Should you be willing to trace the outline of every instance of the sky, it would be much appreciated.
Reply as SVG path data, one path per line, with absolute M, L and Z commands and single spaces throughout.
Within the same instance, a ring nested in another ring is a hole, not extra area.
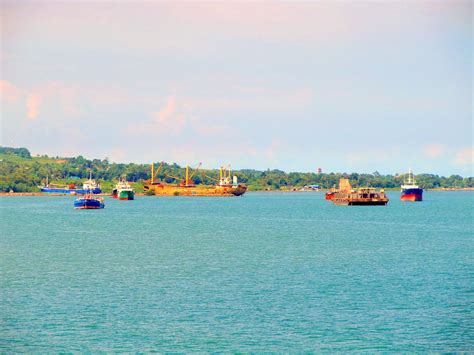
M 279 169 L 286 171 L 361 172 L 402 173 L 411 168 L 417 173 L 473 176 L 472 1 L 428 1 L 210 2 L 105 2 L 9 1 L 1 0 L 1 109 L 1 146 L 28 147 L 32 153 L 65 156 L 82 156 L 120 162 L 150 163 L 162 160 L 211 168 L 231 163 L 232 168 Z

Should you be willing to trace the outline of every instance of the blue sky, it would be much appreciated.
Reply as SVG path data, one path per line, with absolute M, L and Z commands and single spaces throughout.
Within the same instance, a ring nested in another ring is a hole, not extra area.
M 288 171 L 314 171 L 320 166 L 323 171 L 401 173 L 411 167 L 417 173 L 459 174 L 472 177 L 472 68 L 472 3 L 468 1 L 291 2 L 229 3 L 115 2 L 4 2 L 2 6 L 1 89 L 1 145 L 27 147 L 34 153 L 68 156 L 81 154 L 89 158 L 106 158 L 118 162 L 174 161 L 178 163 L 214 167 L 229 163 L 235 168 L 277 168 Z

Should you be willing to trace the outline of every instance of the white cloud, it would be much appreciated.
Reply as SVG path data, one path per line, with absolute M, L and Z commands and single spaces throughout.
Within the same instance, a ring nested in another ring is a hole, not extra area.
M 463 166 L 470 165 L 472 165 L 474 160 L 474 148 L 470 147 L 467 147 L 456 152 L 455 163 L 455 164 Z
M 28 120 L 36 120 L 40 112 L 40 107 L 42 103 L 42 99 L 40 95 L 34 94 L 29 94 L 26 99 L 27 115 Z
M 11 103 L 15 103 L 18 100 L 22 93 L 20 89 L 12 83 L 6 80 L 0 80 L 0 98 L 7 101 Z
M 446 151 L 446 146 L 441 144 L 431 144 L 424 147 L 423 151 L 426 156 L 433 159 L 442 156 Z

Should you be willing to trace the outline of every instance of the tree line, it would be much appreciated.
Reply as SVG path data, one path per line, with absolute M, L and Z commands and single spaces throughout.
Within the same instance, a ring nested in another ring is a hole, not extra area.
M 81 156 L 69 158 L 42 156 L 32 157 L 27 148 L 20 148 L 0 147 L 0 191 L 30 192 L 39 191 L 38 187 L 46 182 L 46 177 L 51 182 L 61 184 L 80 183 L 92 173 L 93 178 L 103 182 L 108 186 L 122 177 L 131 182 L 140 182 L 151 178 L 151 171 L 150 164 L 120 163 L 112 163 L 107 159 L 87 159 Z M 334 173 L 292 172 L 288 173 L 277 169 L 264 171 L 249 169 L 243 169 L 232 172 L 238 176 L 240 182 L 247 184 L 250 190 L 282 190 L 297 189 L 307 185 L 318 185 L 322 188 L 330 188 L 338 184 L 340 178 L 348 178 L 353 186 L 370 186 L 378 188 L 399 188 L 403 181 L 405 175 L 383 175 L 376 172 L 371 174 L 365 173 Z M 439 188 L 474 188 L 474 178 L 455 175 L 447 177 L 430 174 L 421 174 L 416 176 L 417 182 L 420 186 L 426 189 Z M 175 163 L 165 163 L 155 162 L 156 179 L 170 184 L 175 183 L 177 179 L 184 179 L 184 168 Z M 220 173 L 217 169 L 204 169 L 196 172 L 193 177 L 194 184 L 214 184 Z

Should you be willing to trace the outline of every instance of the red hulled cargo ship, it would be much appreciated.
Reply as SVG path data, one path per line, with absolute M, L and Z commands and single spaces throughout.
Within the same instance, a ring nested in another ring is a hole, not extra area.
M 408 201 L 413 202 L 418 201 L 422 201 L 423 191 L 423 189 L 419 187 L 416 183 L 413 175 L 411 170 L 410 168 L 407 179 L 405 180 L 403 185 L 401 187 L 401 200 L 404 201 Z

